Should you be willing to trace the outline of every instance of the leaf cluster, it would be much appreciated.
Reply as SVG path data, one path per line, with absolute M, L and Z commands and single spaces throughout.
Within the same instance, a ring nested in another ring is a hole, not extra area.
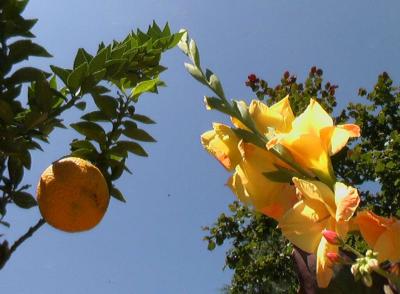
M 83 158 L 95 164 L 105 176 L 111 195 L 122 202 L 126 199 L 113 183 L 126 171 L 131 173 L 125 163 L 130 153 L 139 156 L 149 156 L 142 146 L 142 142 L 156 142 L 143 126 L 156 123 L 150 117 L 136 112 L 135 104 L 145 92 L 158 93 L 158 88 L 166 85 L 158 77 L 166 68 L 160 64 L 162 54 L 176 45 L 182 37 L 181 33 L 172 33 L 167 23 L 162 29 L 154 22 L 144 31 L 131 31 L 123 41 L 114 41 L 109 44 L 101 43 L 95 53 L 91 54 L 82 48 L 78 49 L 71 68 L 64 68 L 54 65 L 50 66 L 51 73 L 25 64 L 32 57 L 52 57 L 45 49 L 31 40 L 35 37 L 31 31 L 37 20 L 23 18 L 22 13 L 29 0 L 1 0 L 0 5 L 0 225 L 9 226 L 5 219 L 8 204 L 13 204 L 26 209 L 37 205 L 35 199 L 27 190 L 31 185 L 22 184 L 24 173 L 31 168 L 31 153 L 34 149 L 43 151 L 42 144 L 49 143 L 49 136 L 57 128 L 65 128 L 62 117 L 64 112 L 72 108 L 84 111 L 89 98 L 95 108 L 82 114 L 80 120 L 69 125 L 81 136 L 70 143 L 70 153 L 65 155 Z M 7 241 L 0 243 L 0 268 L 5 264 L 13 250 L 43 224 L 43 219 L 20 238 L 21 242 L 9 247 Z M 28 89 L 26 98 L 22 96 L 22 89 L 25 84 Z

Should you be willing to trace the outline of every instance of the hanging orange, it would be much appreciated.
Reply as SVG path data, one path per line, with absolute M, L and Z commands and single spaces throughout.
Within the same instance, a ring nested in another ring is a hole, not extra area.
M 107 209 L 110 197 L 106 181 L 99 169 L 91 163 L 85 160 L 74 157 L 69 157 L 60 160 L 49 166 L 42 174 L 37 189 L 37 199 L 40 211 L 44 219 L 52 226 L 60 230 L 68 232 L 77 232 L 89 230 L 96 226 L 102 219 Z

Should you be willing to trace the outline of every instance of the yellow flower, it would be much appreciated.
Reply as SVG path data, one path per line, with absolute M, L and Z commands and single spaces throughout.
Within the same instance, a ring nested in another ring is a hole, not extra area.
M 229 180 L 227 184 L 242 202 L 253 205 L 255 209 L 275 219 L 279 220 L 284 213 L 293 206 L 297 199 L 294 187 L 287 183 L 274 182 L 266 178 L 263 173 L 277 170 L 276 165 L 288 168 L 287 166 L 268 151 L 245 142 L 241 141 L 239 144 L 239 149 L 243 160 L 236 166 L 235 172 Z
M 341 183 L 336 183 L 334 187 L 334 192 L 324 183 L 316 181 L 308 181 L 296 178 L 293 178 L 293 182 L 299 193 L 301 200 L 294 205 L 279 221 L 279 226 L 286 238 L 299 248 L 307 252 L 316 254 L 317 260 L 317 269 L 316 267 L 318 287 L 324 288 L 328 286 L 333 274 L 332 265 L 326 255 L 329 252 L 337 252 L 338 249 L 336 245 L 329 244 L 322 234 L 323 230 L 329 230 L 337 232 L 339 236 L 343 238 L 347 234 L 348 228 L 348 223 L 358 205 L 360 200 L 356 189 L 347 186 Z
M 294 117 L 289 101 L 289 96 L 287 96 L 281 100 L 273 105 L 269 107 L 261 101 L 257 100 L 252 100 L 248 109 L 251 117 L 257 129 L 260 133 L 264 135 L 268 133 L 269 128 L 273 128 L 277 133 L 284 133 L 290 131 L 291 127 Z M 235 118 L 232 118 L 232 122 L 237 128 L 247 129 L 240 121 Z M 238 103 L 244 103 L 242 100 Z
M 308 107 L 300 116 L 296 117 L 292 123 L 292 127 L 289 132 L 282 134 L 278 134 L 267 143 L 267 148 L 273 148 L 275 145 L 280 144 L 287 148 L 296 161 L 305 168 L 310 170 L 326 183 L 333 184 L 335 181 L 335 176 L 331 165 L 330 156 L 341 150 L 346 144 L 349 138 L 360 136 L 360 128 L 356 125 L 350 124 L 334 126 L 332 119 L 320 105 L 317 101 L 311 99 Z
M 362 211 L 357 214 L 354 223 L 358 225 L 360 231 L 363 237 L 368 244 L 374 251 L 378 252 L 378 260 L 381 262 L 387 260 L 394 262 L 400 262 L 400 220 L 393 218 L 387 218 L 379 216 L 369 211 Z
M 223 124 L 215 123 L 213 125 L 213 130 L 208 131 L 204 133 L 201 137 L 201 141 L 206 150 L 211 154 L 228 170 L 232 171 L 235 167 L 241 160 L 241 156 L 238 147 L 239 140 L 231 128 Z

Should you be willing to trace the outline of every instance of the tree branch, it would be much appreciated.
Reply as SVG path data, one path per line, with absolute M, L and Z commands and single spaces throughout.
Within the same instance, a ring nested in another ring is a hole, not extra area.
M 9 242 L 5 241 L 0 245 L 0 269 L 4 268 L 3 267 L 9 259 L 14 251 L 25 241 L 33 235 L 42 225 L 46 223 L 46 222 L 42 217 L 35 225 L 29 228 L 27 232 L 14 242 L 12 246 L 8 249 L 8 243 Z
M 9 256 L 25 241 L 33 235 L 42 225 L 46 223 L 46 222 L 42 217 L 34 226 L 30 227 L 28 231 L 17 240 L 14 243 L 10 248 L 9 252 Z

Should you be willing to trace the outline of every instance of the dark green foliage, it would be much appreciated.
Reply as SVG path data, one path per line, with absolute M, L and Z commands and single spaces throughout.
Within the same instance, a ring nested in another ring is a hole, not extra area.
M 362 128 L 362 137 L 356 140 L 333 157 L 334 168 L 339 180 L 357 187 L 362 197 L 361 207 L 367 207 L 382 215 L 400 215 L 400 134 L 400 95 L 399 88 L 392 85 L 392 81 L 387 73 L 383 73 L 370 93 L 360 88 L 359 95 L 368 99 L 369 103 L 350 103 L 340 115 L 334 119 L 337 123 L 354 122 Z M 231 284 L 225 287 L 224 291 L 231 293 L 297 293 L 298 283 L 291 258 L 291 247 L 284 239 L 276 228 L 276 223 L 267 217 L 258 214 L 236 202 L 230 206 L 231 215 L 221 214 L 214 225 L 205 229 L 209 232 L 205 238 L 208 242 L 208 249 L 211 250 L 227 241 L 232 247 L 227 251 L 225 266 L 231 268 L 234 272 Z M 322 70 L 312 66 L 305 83 L 298 83 L 296 77 L 285 71 L 279 85 L 270 88 L 267 82 L 251 74 L 246 82 L 260 100 L 264 100 L 270 106 L 289 94 L 292 108 L 297 116 L 307 107 L 310 98 L 315 98 L 330 114 L 336 105 L 335 91 L 337 86 L 328 82 L 324 84 Z M 356 233 L 348 239 L 357 249 L 365 250 L 365 244 Z M 370 191 L 370 185 L 365 185 L 372 181 L 376 184 L 377 193 Z M 335 281 L 326 293 L 335 293 Z
M 41 142 L 49 143 L 48 139 L 54 128 L 65 128 L 62 122 L 62 115 L 65 111 L 74 107 L 82 111 L 86 109 L 87 99 L 93 99 L 96 109 L 82 115 L 81 120 L 69 125 L 83 137 L 74 140 L 70 144 L 71 153 L 66 156 L 76 156 L 89 160 L 99 167 L 106 179 L 112 196 L 121 201 L 125 201 L 124 195 L 112 184 L 126 171 L 131 173 L 125 164 L 128 154 L 148 156 L 139 142 L 155 142 L 155 139 L 137 124 L 151 124 L 156 123 L 150 118 L 141 114 L 136 114 L 134 105 L 142 94 L 146 92 L 158 93 L 158 88 L 165 85 L 158 77 L 166 68 L 160 65 L 161 56 L 165 51 L 174 47 L 183 34 L 172 34 L 168 25 L 161 29 L 154 21 L 145 33 L 139 30 L 132 32 L 122 41 L 113 41 L 110 45 L 100 44 L 97 51 L 92 54 L 82 48 L 78 49 L 71 68 L 63 68 L 53 65 L 50 68 L 53 74 L 20 63 L 29 60 L 30 56 L 51 57 L 46 49 L 30 40 L 35 36 L 29 31 L 38 20 L 26 20 L 21 15 L 29 0 L 1 0 L 0 6 L 0 225 L 10 226 L 4 219 L 7 211 L 7 205 L 13 203 L 19 207 L 27 209 L 36 205 L 36 199 L 26 191 L 30 185 L 22 185 L 24 172 L 31 167 L 31 150 L 42 150 Z M 27 238 L 45 222 L 41 221 L 17 242 L 9 248 L 7 241 L 0 243 L 0 268 L 4 265 L 12 252 Z M 28 87 L 27 100 L 20 97 L 21 90 L 26 82 Z M 17 64 L 18 70 L 13 69 Z M 25 106 L 22 101 L 27 101 Z M 8 43 L 12 36 L 12 42 Z

